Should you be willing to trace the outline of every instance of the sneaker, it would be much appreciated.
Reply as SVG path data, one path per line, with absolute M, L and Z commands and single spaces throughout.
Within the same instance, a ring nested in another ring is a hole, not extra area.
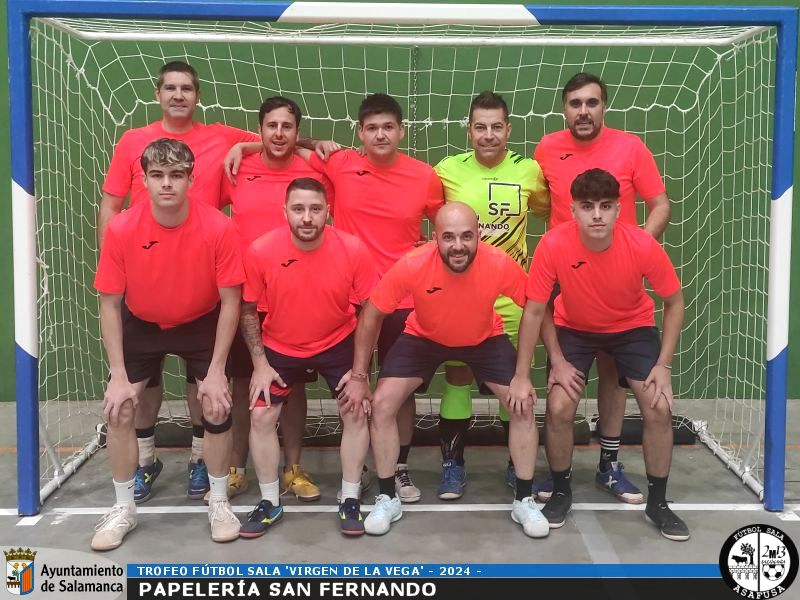
M 245 492 L 249 489 L 249 481 L 247 478 L 246 474 L 237 472 L 236 467 L 230 467 L 227 490 L 227 494 L 229 499 Z M 208 505 L 210 496 L 210 488 L 203 497 L 204 504 Z
M 126 534 L 134 529 L 137 525 L 137 516 L 135 505 L 131 505 L 127 504 L 115 504 L 108 513 L 105 514 L 95 528 L 96 533 L 94 535 L 91 542 L 91 548 L 96 551 L 106 551 L 114 549 L 120 546 Z
M 609 469 L 603 473 L 598 467 L 595 480 L 598 487 L 607 491 L 623 502 L 631 504 L 641 504 L 645 501 L 642 492 L 625 476 L 623 463 L 614 461 L 610 463 Z
M 210 486 L 207 467 L 203 459 L 198 459 L 198 461 L 189 461 L 188 466 L 189 481 L 187 493 L 188 497 L 192 499 L 196 499 L 203 498 L 205 494 L 209 492 Z
M 153 464 L 146 467 L 138 466 L 134 478 L 134 501 L 138 504 L 146 501 L 152 496 L 152 487 L 155 481 L 162 470 L 163 464 L 159 458 L 156 458 Z
M 689 529 L 684 521 L 680 518 L 668 507 L 666 503 L 662 503 L 654 506 L 648 505 L 645 511 L 646 518 L 658 528 L 663 536 L 674 541 L 687 541 L 690 537 Z
M 572 504 L 572 497 L 571 493 L 558 492 L 553 494 L 542 509 L 542 513 L 549 523 L 549 528 L 559 528 L 563 526 Z
M 548 476 L 544 481 L 538 484 L 534 482 L 532 483 L 531 492 L 531 496 L 541 502 L 546 502 L 552 496 L 553 490 L 553 481 L 551 476 Z M 506 470 L 506 483 L 512 490 L 516 490 L 516 479 L 515 470 L 513 464 L 509 463 Z
M 421 497 L 421 491 L 414 484 L 411 478 L 406 464 L 398 464 L 395 475 L 395 486 L 397 497 L 404 503 L 411 503 L 418 502 Z
M 362 497 L 365 492 L 371 487 L 372 483 L 372 477 L 366 465 L 363 467 L 360 479 L 359 496 Z M 336 499 L 338 504 L 342 502 L 341 493 L 341 487 L 337 492 Z
M 246 538 L 256 538 L 265 534 L 268 528 L 282 518 L 284 512 L 282 505 L 274 506 L 270 501 L 262 499 L 251 512 L 247 514 L 247 519 L 241 526 L 239 530 L 239 536 Z
M 442 470 L 441 481 L 438 490 L 438 495 L 440 499 L 447 500 L 453 500 L 462 498 L 466 484 L 466 472 L 464 467 L 456 464 L 454 460 L 447 460 L 442 465 Z
M 339 505 L 340 530 L 343 534 L 351 536 L 359 536 L 365 533 L 364 519 L 360 511 L 360 502 L 355 499 L 349 498 Z
M 386 494 L 381 494 L 376 497 L 374 507 L 367 517 L 364 522 L 364 527 L 367 534 L 374 535 L 383 535 L 389 531 L 391 523 L 398 521 L 402 516 L 402 505 L 400 500 L 397 496 L 390 498 Z
M 230 504 L 227 499 L 221 500 L 211 499 L 209 503 L 208 516 L 211 527 L 211 537 L 214 542 L 228 542 L 237 539 L 239 535 L 241 524 L 233 512 Z
M 511 517 L 514 522 L 522 525 L 524 533 L 528 536 L 534 538 L 540 538 L 545 537 L 549 534 L 550 526 L 547 519 L 543 515 L 536 505 L 532 496 L 527 497 L 522 500 L 514 500 L 512 507 Z
M 303 501 L 314 501 L 319 499 L 321 495 L 319 487 L 314 482 L 310 475 L 299 465 L 292 465 L 291 470 L 283 472 L 282 477 L 284 489 L 283 494 L 291 492 L 295 494 L 297 498 Z

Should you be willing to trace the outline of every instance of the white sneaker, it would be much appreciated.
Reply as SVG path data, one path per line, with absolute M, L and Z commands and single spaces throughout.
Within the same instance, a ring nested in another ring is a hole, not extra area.
M 540 538 L 545 537 L 549 534 L 550 528 L 549 522 L 544 516 L 536 505 L 532 497 L 528 496 L 522 500 L 514 500 L 512 507 L 511 517 L 514 522 L 522 525 L 524 533 L 528 536 L 534 538 Z
M 371 487 L 372 483 L 372 478 L 371 474 L 366 465 L 364 465 L 361 475 L 360 480 L 359 494 L 359 498 L 362 498 L 364 493 Z M 342 491 L 339 489 L 336 496 L 337 502 L 341 504 L 342 500 L 341 497 Z
M 108 513 L 105 514 L 95 528 L 96 532 L 91 541 L 91 549 L 98 551 L 106 551 L 114 549 L 120 546 L 126 534 L 134 529 L 137 525 L 137 516 L 135 505 L 127 504 L 115 504 Z
M 220 500 L 214 499 L 210 499 L 209 503 L 208 516 L 211 527 L 211 537 L 214 542 L 227 542 L 232 541 L 238 538 L 241 526 L 240 522 L 233 512 L 230 504 L 227 499 Z
M 398 464 L 395 475 L 395 486 L 397 497 L 404 503 L 411 503 L 418 502 L 421 497 L 421 493 L 420 489 L 416 487 L 410 477 L 407 464 Z
M 376 497 L 374 507 L 364 521 L 365 532 L 372 535 L 383 535 L 389 531 L 391 523 L 398 521 L 402 516 L 402 507 L 399 497 L 389 498 L 386 494 L 381 494 Z

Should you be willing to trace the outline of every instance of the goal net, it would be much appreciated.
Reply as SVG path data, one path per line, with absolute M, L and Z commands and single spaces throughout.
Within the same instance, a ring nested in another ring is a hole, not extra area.
M 509 105 L 513 127 L 510 149 L 529 157 L 542 135 L 564 128 L 560 90 L 567 78 L 581 70 L 598 74 L 608 83 L 611 95 L 605 124 L 640 135 L 654 155 L 674 207 L 663 243 L 676 266 L 688 300 L 685 324 L 673 369 L 678 411 L 692 418 L 703 440 L 758 492 L 762 482 L 771 165 L 776 42 L 774 27 L 564 27 L 283 25 L 254 22 L 187 22 L 34 18 L 31 27 L 35 174 L 39 279 L 39 393 L 43 453 L 41 464 L 42 487 L 53 489 L 72 457 L 80 460 L 97 446 L 100 405 L 107 373 L 99 331 L 98 300 L 92 285 L 98 254 L 95 229 L 101 186 L 116 142 L 125 130 L 159 120 L 160 110 L 153 97 L 154 75 L 166 61 L 185 60 L 198 69 L 202 83 L 196 119 L 257 131 L 257 110 L 263 98 L 280 93 L 296 100 L 303 110 L 302 133 L 321 139 L 333 139 L 346 146 L 357 146 L 356 115 L 359 102 L 368 93 L 386 92 L 398 98 L 404 110 L 407 131 L 402 151 L 433 165 L 446 156 L 467 150 L 466 120 L 470 99 L 487 88 L 503 95 Z M 168 362 L 162 418 L 186 424 L 183 381 L 177 361 Z M 326 435 L 339 424 L 324 387 L 309 390 L 309 435 Z M 418 404 L 422 426 L 435 424 L 441 378 Z M 494 422 L 497 402 L 481 398 L 474 403 L 480 426 Z M 529 228 L 531 250 L 545 227 L 531 217 Z M 541 392 L 545 370 L 536 366 L 534 380 Z M 584 411 L 590 416 L 595 408 L 587 401 Z M 595 398 L 593 384 L 585 397 Z

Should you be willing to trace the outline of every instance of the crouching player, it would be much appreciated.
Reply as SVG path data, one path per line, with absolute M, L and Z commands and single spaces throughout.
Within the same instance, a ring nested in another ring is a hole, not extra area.
M 198 398 L 202 401 L 205 446 L 211 491 L 208 513 L 213 541 L 226 542 L 237 538 L 240 525 L 227 499 L 228 468 L 232 446 L 230 409 L 231 399 L 225 367 L 229 350 L 239 319 L 241 288 L 244 279 L 239 246 L 232 222 L 214 207 L 188 200 L 187 192 L 193 180 L 194 157 L 187 144 L 166 137 L 150 143 L 141 154 L 141 167 L 151 201 L 140 203 L 112 219 L 106 232 L 94 285 L 100 294 L 100 324 L 111 373 L 102 408 L 108 421 L 107 444 L 117 501 L 98 525 L 90 546 L 95 550 L 112 550 L 121 544 L 125 535 L 138 525 L 134 497 L 134 477 L 139 460 L 134 422 L 138 398 L 151 378 L 158 378 L 164 356 L 174 354 L 186 360 L 188 374 L 198 381 Z
M 652 235 L 630 224 L 618 222 L 620 187 L 613 175 L 601 169 L 591 169 L 577 176 L 571 185 L 573 220 L 548 231 L 536 247 L 526 289 L 528 299 L 521 322 L 516 373 L 510 387 L 510 402 L 520 402 L 534 395 L 528 370 L 554 283 L 558 282 L 562 293 L 555 299 L 554 312 L 557 340 L 545 340 L 553 370 L 550 382 L 571 382 L 586 377 L 599 351 L 613 357 L 622 384 L 633 389 L 644 423 L 643 446 L 649 493 L 645 513 L 667 539 L 682 541 L 690 537 L 686 524 L 668 508 L 665 497 L 673 446 L 671 364 L 683 321 L 684 301 L 681 286 L 669 257 Z M 553 529 L 563 525 L 572 503 L 570 482 L 573 445 L 573 421 L 583 385 L 553 384 L 547 397 L 545 445 L 555 489 L 542 511 Z M 662 340 L 655 325 L 654 302 L 643 286 L 645 277 L 664 304 Z
M 359 238 L 325 225 L 329 215 L 325 189 L 317 179 L 300 178 L 292 181 L 286 189 L 285 214 L 289 225 L 260 236 L 248 249 L 245 259 L 246 280 L 242 303 L 241 331 L 254 365 L 250 388 L 251 429 L 250 447 L 262 498 L 241 527 L 240 536 L 250 538 L 259 537 L 283 515 L 278 474 L 280 451 L 276 428 L 284 403 L 289 399 L 292 385 L 316 380 L 317 372 L 325 379 L 333 395 L 345 383 L 353 361 L 353 334 L 357 322 L 351 298 L 367 299 L 379 277 L 370 254 Z M 343 473 L 339 515 L 341 531 L 348 535 L 364 534 L 364 524 L 360 509 L 360 478 L 370 441 L 366 406 L 359 402 L 339 402 L 343 431 L 340 451 Z M 267 310 L 261 328 L 255 306 L 262 296 Z

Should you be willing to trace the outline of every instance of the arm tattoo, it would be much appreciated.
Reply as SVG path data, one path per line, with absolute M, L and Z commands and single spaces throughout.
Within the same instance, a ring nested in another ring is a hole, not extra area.
M 251 302 L 243 302 L 241 311 L 240 322 L 240 329 L 246 345 L 252 357 L 253 356 L 265 356 L 264 350 L 261 338 L 261 329 L 256 309 L 256 304 Z

